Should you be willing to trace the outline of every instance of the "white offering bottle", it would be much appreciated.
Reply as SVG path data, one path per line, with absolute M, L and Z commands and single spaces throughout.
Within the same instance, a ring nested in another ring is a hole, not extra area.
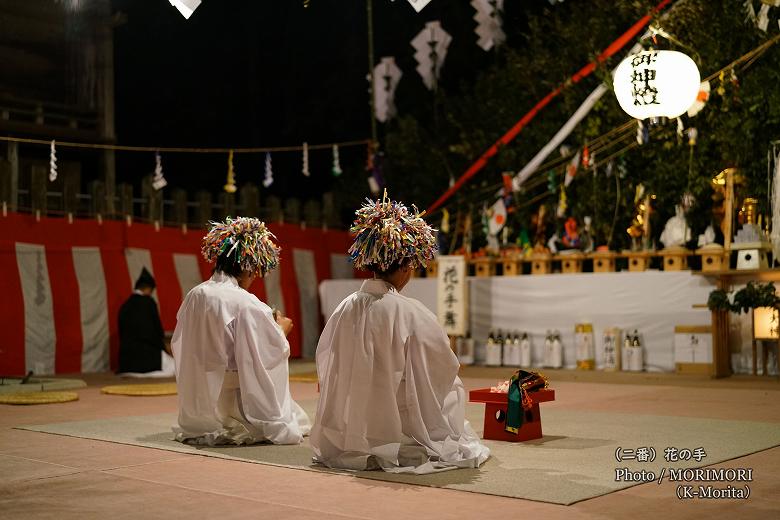
M 553 337 L 551 345 L 551 368 L 562 368 L 563 364 L 563 347 L 560 338 L 560 334 L 557 330 Z
M 544 367 L 552 367 L 552 358 L 551 354 L 552 346 L 552 334 L 550 330 L 547 330 L 546 333 L 544 346 L 543 353 L 543 363 L 542 363 Z
M 474 359 L 474 364 L 481 366 L 485 365 L 487 360 L 487 345 L 493 341 L 493 335 L 492 331 L 491 331 L 486 341 L 481 341 L 475 342 Z
M 622 353 L 621 368 L 624 371 L 629 371 L 631 364 L 631 358 L 633 357 L 632 340 L 630 335 L 627 331 L 624 341 L 622 349 Z
M 486 345 L 486 359 L 485 364 L 488 366 L 500 366 L 502 361 L 503 339 L 499 329 L 497 336 L 494 338 L 491 332 Z
M 531 366 L 531 346 L 530 341 L 526 332 L 524 332 L 522 339 L 520 343 L 520 367 L 527 368 Z
M 632 355 L 629 366 L 629 370 L 639 372 L 643 370 L 643 351 L 641 343 L 637 332 L 635 329 L 630 349 L 632 351 Z
M 517 362 L 518 357 L 517 352 L 519 348 L 519 340 L 516 333 L 513 335 L 508 333 L 504 341 L 503 358 L 503 365 L 508 366 L 515 367 L 519 366 Z

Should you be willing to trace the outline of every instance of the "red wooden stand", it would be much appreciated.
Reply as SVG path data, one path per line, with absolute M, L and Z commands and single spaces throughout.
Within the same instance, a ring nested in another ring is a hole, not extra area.
M 526 419 L 516 435 L 505 431 L 505 414 L 507 406 L 507 394 L 491 392 L 489 388 L 473 390 L 469 394 L 469 401 L 485 403 L 484 428 L 483 439 L 517 442 L 542 438 L 542 426 L 539 403 L 555 400 L 555 392 L 551 389 L 543 389 L 528 394 L 534 403 L 532 409 L 526 413 Z

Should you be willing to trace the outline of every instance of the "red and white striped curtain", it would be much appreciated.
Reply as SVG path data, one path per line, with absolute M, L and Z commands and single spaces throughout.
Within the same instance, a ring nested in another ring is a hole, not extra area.
M 97 372 L 116 369 L 119 345 L 117 319 L 119 307 L 131 294 L 134 282 L 144 266 L 152 273 L 157 283 L 155 297 L 158 301 L 163 328 L 174 330 L 178 308 L 186 292 L 211 275 L 211 267 L 200 256 L 201 230 L 183 231 L 177 228 L 155 229 L 152 225 L 112 221 L 76 220 L 72 223 L 56 218 L 42 218 L 39 223 L 30 215 L 10 214 L 0 218 L 0 375 L 19 375 L 31 370 L 38 374 Z M 353 272 L 346 255 L 350 239 L 347 232 L 306 229 L 287 224 L 270 224 L 270 228 L 278 238 L 283 251 L 279 269 L 253 284 L 251 291 L 268 304 L 284 311 L 296 323 L 289 337 L 293 357 L 313 357 L 321 327 L 317 289 L 319 282 L 326 279 L 353 277 Z

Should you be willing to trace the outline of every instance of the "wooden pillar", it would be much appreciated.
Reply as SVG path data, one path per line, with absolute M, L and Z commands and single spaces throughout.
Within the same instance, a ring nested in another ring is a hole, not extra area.
M 341 224 L 337 205 L 334 193 L 330 192 L 322 194 L 322 206 L 323 222 L 328 226 L 334 228 L 339 228 Z
M 248 183 L 243 185 L 239 193 L 240 196 L 241 216 L 250 217 L 258 217 L 260 213 L 260 205 L 259 190 L 256 184 Z
M 162 191 L 155 190 L 152 184 L 153 177 L 150 175 L 145 177 L 142 182 L 142 197 L 144 200 L 142 214 L 149 222 L 161 222 L 163 217 L 162 212 Z
M 117 212 L 123 216 L 126 219 L 132 220 L 134 216 L 133 185 L 127 183 L 122 183 L 117 186 L 118 198 L 118 203 Z
M 103 181 L 99 180 L 95 180 L 90 183 L 91 205 L 91 212 L 93 216 L 101 218 L 106 215 L 106 206 L 105 187 Z
M 299 223 L 301 219 L 301 205 L 300 201 L 296 198 L 290 198 L 285 201 L 284 206 L 284 221 L 292 223 Z
M 236 194 L 232 193 L 223 192 L 219 194 L 219 203 L 221 207 L 220 215 L 223 220 L 227 217 L 237 217 L 236 212 L 235 195 Z
M 31 167 L 31 182 L 30 191 L 31 195 L 30 200 L 32 213 L 36 214 L 45 215 L 47 208 L 47 192 L 48 172 L 46 166 L 39 164 L 33 164 Z
M 77 216 L 79 203 L 78 196 L 81 184 L 81 164 L 77 162 L 63 162 L 59 170 L 62 179 L 63 201 L 63 210 L 66 215 Z
M 173 198 L 172 219 L 177 225 L 182 226 L 188 223 L 187 193 L 185 189 L 177 188 L 173 190 Z
M 282 206 L 281 201 L 278 197 L 273 196 L 269 196 L 266 200 L 266 220 L 270 222 L 284 222 L 284 214 L 282 210 Z
M 322 225 L 322 216 L 320 204 L 317 200 L 308 200 L 303 207 L 303 219 L 307 226 L 311 227 L 320 226 Z
M 212 194 L 208 191 L 202 190 L 198 192 L 197 197 L 198 206 L 196 219 L 198 223 L 204 227 L 208 225 L 208 222 L 212 220 Z
M 19 170 L 19 164 L 18 143 L 14 142 L 7 142 L 7 159 L 9 166 L 9 185 L 8 211 L 17 211 L 18 207 Z

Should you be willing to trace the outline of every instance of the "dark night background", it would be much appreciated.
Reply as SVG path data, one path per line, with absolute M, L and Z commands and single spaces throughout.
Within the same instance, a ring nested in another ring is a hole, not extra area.
M 312 0 L 306 8 L 301 0 L 205 0 L 188 21 L 165 0 L 113 0 L 113 11 L 125 14 L 124 22 L 115 28 L 116 112 L 117 142 L 128 145 L 220 147 L 281 146 L 344 141 L 371 137 L 367 85 L 367 45 L 366 4 L 364 0 Z M 423 87 L 410 42 L 429 20 L 438 19 L 453 37 L 442 73 L 441 87 L 457 91 L 495 58 L 476 45 L 474 11 L 467 0 L 434 0 L 418 14 L 405 0 L 373 0 L 375 57 L 394 56 L 403 73 L 395 98 L 400 114 L 431 102 L 432 94 Z M 337 188 L 330 173 L 331 153 L 327 150 L 310 152 L 310 179 L 301 175 L 301 153 L 272 153 L 275 183 L 264 192 L 285 197 L 316 198 L 322 191 Z M 218 191 L 225 182 L 227 157 L 223 155 L 168 154 L 163 155 L 163 168 L 171 186 Z M 117 182 L 135 182 L 154 169 L 154 157 L 143 153 L 117 153 Z M 364 170 L 367 150 L 363 146 L 340 149 L 344 183 L 358 183 L 368 196 Z M 510 40 L 521 30 L 528 10 L 549 7 L 548 1 L 522 2 L 507 0 L 504 26 Z M 259 184 L 263 177 L 264 155 L 236 155 L 234 162 L 238 184 L 249 181 Z M 383 141 L 384 125 L 379 124 L 379 140 Z

